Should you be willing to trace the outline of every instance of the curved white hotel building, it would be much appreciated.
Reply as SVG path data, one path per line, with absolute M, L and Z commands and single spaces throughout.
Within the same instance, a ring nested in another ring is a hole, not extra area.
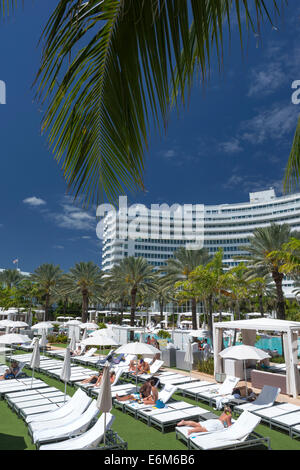
M 234 256 L 243 254 L 241 247 L 247 245 L 254 230 L 259 227 L 263 227 L 273 223 L 281 224 L 286 223 L 290 225 L 292 230 L 300 230 L 300 193 L 281 197 L 277 197 L 273 188 L 265 191 L 249 193 L 249 202 L 233 204 L 207 205 L 189 205 L 190 224 L 189 229 L 185 231 L 185 236 L 182 236 L 182 223 L 178 224 L 173 211 L 169 211 L 170 223 L 170 231 L 165 235 L 161 225 L 164 215 L 162 210 L 158 211 L 152 220 L 152 230 L 149 236 L 147 231 L 142 232 L 151 218 L 147 214 L 140 216 L 140 234 L 137 229 L 135 240 L 130 237 L 120 237 L 124 224 L 121 217 L 108 213 L 104 219 L 103 234 L 102 269 L 108 271 L 116 263 L 127 256 L 144 257 L 154 266 L 163 266 L 169 258 L 173 257 L 176 250 L 181 246 L 187 247 L 194 239 L 189 239 L 189 234 L 192 236 L 197 226 L 197 215 L 199 211 L 201 220 L 199 227 L 203 237 L 202 245 L 208 249 L 210 254 L 214 254 L 220 247 L 224 249 L 224 263 L 228 268 L 237 265 L 238 261 L 234 260 Z M 292 288 L 291 281 L 285 281 L 285 287 L 286 295 Z M 124 219 L 127 226 L 132 218 Z M 153 226 L 153 220 L 156 224 L 156 232 Z

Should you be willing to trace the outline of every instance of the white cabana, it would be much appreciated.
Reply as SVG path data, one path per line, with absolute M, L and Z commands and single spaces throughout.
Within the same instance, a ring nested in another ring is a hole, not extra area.
M 299 372 L 297 368 L 298 358 L 298 332 L 300 332 L 300 322 L 296 322 L 265 318 L 254 319 L 222 322 L 216 322 L 213 326 L 214 350 L 214 373 L 223 373 L 223 367 L 222 360 L 219 354 L 222 349 L 222 340 L 224 330 L 237 330 L 241 331 L 243 344 L 252 346 L 255 344 L 257 331 L 264 331 L 275 332 L 279 334 L 283 334 L 283 349 L 286 365 L 286 377 L 287 393 L 296 398 L 300 392 L 300 385 Z

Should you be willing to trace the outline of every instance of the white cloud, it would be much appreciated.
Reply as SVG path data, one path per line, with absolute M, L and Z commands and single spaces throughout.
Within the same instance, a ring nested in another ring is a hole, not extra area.
M 244 150 L 243 149 L 241 145 L 239 140 L 236 138 L 235 138 L 230 141 L 220 143 L 219 146 L 220 150 L 226 153 L 231 154 L 235 153 L 239 153 Z
M 168 150 L 165 152 L 164 152 L 163 156 L 166 158 L 172 158 L 176 156 L 176 153 L 174 149 L 170 149 Z
M 23 200 L 23 204 L 24 203 L 34 207 L 40 206 L 42 205 L 46 205 L 46 201 L 45 201 L 42 199 L 35 196 L 31 196 L 33 197 L 29 197 Z
M 96 229 L 96 217 L 92 215 L 86 210 L 77 207 L 70 202 L 70 198 L 66 197 L 61 205 L 62 209 L 62 212 L 50 213 L 47 215 L 55 222 L 58 227 L 77 230 L 88 230 L 88 231 Z
M 54 245 L 53 248 L 56 249 L 60 249 L 60 250 L 64 249 L 64 246 L 60 245 Z
M 271 94 L 283 85 L 286 81 L 286 74 L 283 68 L 283 64 L 280 62 L 276 62 L 265 66 L 265 65 L 260 69 L 253 69 L 251 72 L 251 85 L 247 95 L 251 97 L 262 93 L 266 96 Z
M 242 138 L 250 143 L 257 144 L 265 142 L 269 138 L 278 140 L 283 138 L 288 133 L 296 129 L 298 114 L 297 106 L 291 104 L 282 106 L 280 104 L 276 104 L 270 109 L 260 111 L 255 117 L 247 121 L 245 121 L 241 124 Z

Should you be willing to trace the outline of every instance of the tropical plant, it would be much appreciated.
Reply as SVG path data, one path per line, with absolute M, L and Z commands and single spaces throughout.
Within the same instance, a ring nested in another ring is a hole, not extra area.
M 189 275 L 198 265 L 205 265 L 210 261 L 211 257 L 208 252 L 208 250 L 204 248 L 197 250 L 188 250 L 182 247 L 174 252 L 174 258 L 168 259 L 167 264 L 161 268 L 163 285 L 167 287 L 174 287 L 175 283 L 187 281 L 185 284 L 177 284 L 177 288 L 182 289 L 180 295 L 180 289 L 177 293 L 177 298 L 181 297 L 183 299 L 191 301 L 193 329 L 197 329 L 197 324 L 196 311 L 198 296 L 194 294 L 192 285 L 189 282 Z
M 64 275 L 63 280 L 62 292 L 66 295 L 72 295 L 76 297 L 81 297 L 82 303 L 82 322 L 87 322 L 88 318 L 88 309 L 90 301 L 100 299 L 103 287 L 103 274 L 99 267 L 94 263 L 90 261 L 91 262 L 82 262 L 76 263 L 74 267 L 70 269 L 70 271 Z
M 249 297 L 250 289 L 250 284 L 248 270 L 245 264 L 242 261 L 239 265 L 234 267 L 228 272 L 228 276 L 230 280 L 230 291 L 235 302 L 237 319 L 240 320 L 240 308 L 241 302 Z
M 246 254 L 240 257 L 247 262 L 247 266 L 254 272 L 256 270 L 264 275 L 268 273 L 271 275 L 276 288 L 277 300 L 277 313 L 279 319 L 285 319 L 285 302 L 283 288 L 282 286 L 284 275 L 282 271 L 282 267 L 284 264 L 285 257 L 280 257 L 279 254 L 283 252 L 283 247 L 289 240 L 292 234 L 290 226 L 287 224 L 276 225 L 278 224 L 272 224 L 269 226 L 258 228 L 254 231 L 249 244 L 243 248 Z
M 8 288 L 17 287 L 17 286 L 24 277 L 17 269 L 6 269 L 0 273 L 0 281 L 4 286 Z
M 270 8 L 274 7 L 275 15 L 279 12 L 278 0 L 258 0 L 247 1 L 216 0 L 149 0 L 141 2 L 134 0 L 59 0 L 44 29 L 41 41 L 43 45 L 41 64 L 36 78 L 38 98 L 48 101 L 42 127 L 48 134 L 49 143 L 54 152 L 57 162 L 61 165 L 65 179 L 76 195 L 83 194 L 86 202 L 102 199 L 103 193 L 113 199 L 125 189 L 143 188 L 144 153 L 148 145 L 151 122 L 159 129 L 166 126 L 170 108 L 185 102 L 198 71 L 202 83 L 206 83 L 214 51 L 220 67 L 223 63 L 224 28 L 228 29 L 230 38 L 232 23 L 237 23 L 242 44 L 243 32 L 260 30 L 261 23 L 267 20 L 273 24 Z M 0 13 L 8 14 L 9 0 L 0 2 Z M 18 0 L 11 0 L 11 4 L 15 6 Z
M 249 278 L 248 281 L 249 292 L 252 297 L 257 297 L 259 309 L 262 317 L 264 316 L 264 298 L 268 297 L 269 298 L 276 297 L 276 293 L 272 279 L 269 274 L 262 277 L 256 276 L 258 277 Z
M 30 277 L 31 281 L 35 284 L 38 289 L 39 295 L 44 305 L 44 312 L 45 310 L 44 318 L 46 321 L 49 320 L 50 306 L 51 299 L 55 288 L 61 277 L 63 273 L 59 266 L 54 265 L 45 263 L 35 269 L 34 273 Z
M 154 297 L 157 301 L 159 305 L 160 317 L 160 321 L 163 321 L 163 317 L 164 307 L 170 302 L 174 301 L 174 289 L 173 289 L 168 286 L 164 285 L 164 284 L 161 279 L 158 279 L 158 281 L 155 290 Z
M 208 324 L 208 329 L 211 340 L 212 343 L 213 339 L 212 330 L 213 320 L 213 311 L 216 301 L 220 301 L 221 296 L 225 295 L 226 296 L 231 297 L 230 289 L 231 285 L 231 277 L 228 273 L 223 272 L 222 263 L 223 251 L 221 248 L 214 256 L 212 260 L 204 266 L 200 265 L 191 272 L 189 276 L 189 280 L 195 292 L 204 303 L 206 309 Z
M 154 292 L 157 275 L 154 271 L 152 266 L 143 258 L 127 257 L 122 260 L 116 265 L 117 267 L 114 271 L 114 282 L 118 284 L 122 290 L 126 291 L 130 301 L 131 314 L 130 317 L 130 326 L 134 327 L 136 308 L 137 295 L 147 292 Z M 130 330 L 130 339 L 133 340 L 134 336 L 134 332 Z

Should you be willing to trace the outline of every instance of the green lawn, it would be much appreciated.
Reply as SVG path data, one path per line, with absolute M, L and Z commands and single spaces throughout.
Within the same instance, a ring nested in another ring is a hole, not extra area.
M 112 412 L 116 417 L 113 428 L 123 440 L 128 441 L 128 450 L 187 450 L 186 446 L 180 441 L 176 440 L 174 431 L 168 432 L 164 434 L 152 427 L 148 427 L 144 422 L 139 421 L 117 409 L 113 408 Z M 0 450 L 28 450 L 35 449 L 28 434 L 26 425 L 22 419 L 18 417 L 8 406 L 5 400 L 0 400 Z M 271 448 L 274 450 L 300 450 L 300 441 L 290 438 L 287 434 L 282 431 L 275 431 L 264 425 L 259 425 L 256 430 L 260 434 L 264 436 L 269 436 L 271 440 Z M 40 373 L 35 373 L 35 377 L 40 378 L 51 386 L 55 386 L 64 392 L 64 383 Z M 189 403 L 198 405 L 211 410 L 207 404 L 200 403 L 185 397 L 184 400 Z M 76 389 L 68 386 L 67 391 L 69 395 L 73 395 Z M 178 395 L 173 395 L 176 400 L 183 400 L 182 396 Z M 32 372 L 27 370 L 29 376 Z

